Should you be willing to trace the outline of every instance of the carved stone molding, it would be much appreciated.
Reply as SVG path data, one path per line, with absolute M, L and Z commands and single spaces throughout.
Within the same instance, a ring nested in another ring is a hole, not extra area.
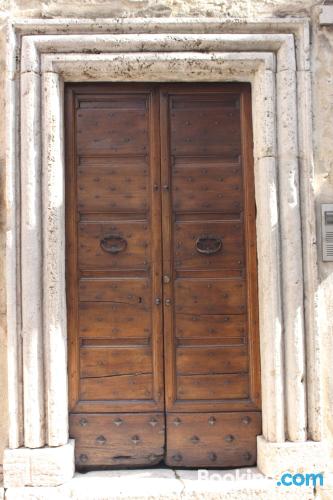
M 257 206 L 257 231 L 263 423 L 263 441 L 269 443 L 279 443 L 282 455 L 286 440 L 301 443 L 297 449 L 321 450 L 320 443 L 314 446 L 311 440 L 320 442 L 322 437 L 320 370 L 320 343 L 315 323 L 316 273 L 314 210 L 312 188 L 311 103 L 308 21 L 297 19 L 253 21 L 180 19 L 86 20 L 17 21 L 8 27 L 7 90 L 7 277 L 10 446 L 13 450 L 19 447 L 65 446 L 68 441 L 65 280 L 64 148 L 63 137 L 63 83 L 68 81 L 246 81 L 252 84 L 254 142 L 255 193 Z M 269 465 L 266 446 L 265 459 L 257 458 L 264 473 L 274 475 L 274 467 Z M 57 480 L 50 478 L 50 485 L 55 485 Z

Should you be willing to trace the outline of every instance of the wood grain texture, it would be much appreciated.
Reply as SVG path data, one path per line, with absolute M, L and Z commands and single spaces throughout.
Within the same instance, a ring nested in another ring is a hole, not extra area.
M 253 466 L 256 462 L 256 437 L 261 431 L 261 412 L 227 412 L 225 413 L 198 413 L 194 414 L 178 413 L 167 415 L 168 439 L 166 457 L 166 463 L 173 467 L 230 467 Z
M 90 466 L 136 466 L 153 465 L 159 463 L 164 457 L 165 418 L 163 413 L 130 414 L 122 413 L 113 413 L 105 415 L 89 414 L 71 414 L 70 419 L 71 438 L 75 438 L 75 456 L 76 466 L 80 469 L 84 469 Z
M 204 220 L 205 221 L 177 221 L 174 225 L 175 234 L 174 245 L 174 258 L 176 269 L 222 269 L 243 269 L 244 263 L 244 253 L 243 230 L 242 224 L 234 221 L 221 221 L 217 222 Z M 221 241 L 221 248 L 217 253 L 210 255 L 203 255 L 197 252 L 197 242 L 200 237 L 210 237 Z
M 147 223 L 137 222 L 129 221 L 131 222 L 106 221 L 97 223 L 93 222 L 84 222 L 79 224 L 78 231 L 78 238 L 79 250 L 78 261 L 80 269 L 141 269 L 146 270 L 151 260 L 150 255 L 150 240 L 149 229 Z M 112 237 L 121 239 L 124 246 L 123 250 L 119 244 L 119 253 L 111 253 L 107 251 L 107 245 L 105 250 L 101 247 L 101 242 L 106 239 L 112 240 Z
M 79 333 L 81 339 L 85 338 L 90 339 L 96 338 L 100 339 L 105 338 L 112 339 L 139 338 L 151 337 L 152 331 L 151 315 L 147 307 L 145 307 L 143 302 L 131 303 L 117 303 L 114 308 L 107 302 L 95 302 L 97 301 L 85 302 L 81 301 L 79 307 Z
M 215 339 L 242 338 L 247 335 L 246 328 L 246 316 L 238 314 L 236 315 L 219 314 L 215 315 L 207 314 L 200 315 L 196 314 L 193 315 L 178 313 L 175 316 L 176 334 L 177 338 L 188 338 Z
M 176 353 L 176 367 L 178 375 L 191 374 L 209 374 L 214 375 L 220 373 L 246 373 L 248 370 L 248 363 L 247 346 L 234 346 L 230 347 L 224 346 L 212 346 L 208 347 L 202 346 L 194 346 L 192 347 L 178 347 Z
M 167 299 L 164 309 L 166 404 L 168 412 L 181 411 L 189 412 L 252 408 L 260 409 L 259 372 L 256 276 L 255 221 L 254 188 L 251 157 L 250 87 L 246 84 L 218 85 L 166 85 L 161 87 L 161 151 L 162 183 L 170 187 L 162 193 L 163 213 L 163 239 L 164 272 L 172 277 L 171 282 L 164 285 Z M 203 239 L 208 245 L 206 250 L 198 245 Z
M 161 333 L 162 309 L 155 304 L 155 297 L 161 296 L 160 198 L 153 188 L 160 176 L 156 157 L 160 148 L 156 137 L 156 91 L 154 86 L 67 84 L 66 89 L 66 141 L 67 259 L 67 281 L 69 350 L 70 412 L 95 412 L 164 410 L 162 349 L 164 344 Z
M 79 467 L 156 464 L 165 457 L 169 465 L 217 467 L 252 465 L 256 462 L 255 439 L 261 428 L 255 206 L 252 148 L 251 89 L 249 84 L 157 84 L 66 84 L 66 251 L 69 346 L 70 432 L 77 441 L 76 461 Z M 158 423 L 152 424 L 152 436 L 147 435 L 147 419 L 155 415 Z M 126 425 L 116 430 L 113 420 L 126 415 Z M 206 425 L 210 415 L 219 425 Z M 173 422 L 177 417 L 184 423 L 178 428 Z M 230 441 L 220 438 L 225 434 L 235 436 Z M 88 420 L 90 425 L 81 425 L 82 418 Z M 242 424 L 245 412 L 250 420 Z
M 148 198 L 149 188 L 149 165 L 147 157 L 124 158 L 94 157 L 81 156 L 79 159 L 78 174 L 78 206 L 81 213 L 110 212 L 126 212 L 130 211 L 138 213 L 145 213 L 149 206 Z
M 233 164 L 222 159 L 211 158 L 207 156 L 191 157 L 183 157 L 173 156 L 171 160 L 172 162 L 173 192 L 173 206 L 177 213 L 185 212 L 202 213 L 208 213 L 213 210 L 221 212 L 224 214 L 235 214 L 241 211 L 243 205 L 242 186 L 242 173 L 241 164 L 236 160 Z
M 246 290 L 244 280 L 224 279 L 221 275 L 221 279 L 215 278 L 206 279 L 201 277 L 199 278 L 192 277 L 187 279 L 183 278 L 179 279 L 175 284 L 175 311 L 190 314 L 243 314 L 246 309 Z

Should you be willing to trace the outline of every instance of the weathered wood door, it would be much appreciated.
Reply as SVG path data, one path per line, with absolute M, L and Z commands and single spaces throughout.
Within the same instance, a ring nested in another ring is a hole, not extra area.
M 71 84 L 66 86 L 66 146 L 67 296 L 69 343 L 69 393 L 70 435 L 76 439 L 76 461 L 78 467 L 152 465 L 163 461 L 171 466 L 249 466 L 256 462 L 256 437 L 261 431 L 255 216 L 251 121 L 251 91 L 249 84 Z

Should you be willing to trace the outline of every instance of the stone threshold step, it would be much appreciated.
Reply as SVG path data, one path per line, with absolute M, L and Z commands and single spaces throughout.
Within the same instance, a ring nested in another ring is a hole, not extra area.
M 233 500 L 278 500 L 282 499 L 299 500 L 308 500 L 327 497 L 317 496 L 311 487 L 278 487 L 275 479 L 269 479 L 261 474 L 256 468 L 225 470 L 188 470 L 163 468 L 129 470 L 97 471 L 85 473 L 76 473 L 73 479 L 59 487 L 42 487 L 8 488 L 5 493 L 5 500 L 122 500 L 126 499 L 137 500 L 210 500 L 220 499 Z

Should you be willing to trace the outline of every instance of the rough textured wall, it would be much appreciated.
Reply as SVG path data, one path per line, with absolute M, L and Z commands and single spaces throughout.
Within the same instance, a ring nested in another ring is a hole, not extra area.
M 7 438 L 6 432 L 7 428 L 7 409 L 6 402 L 7 398 L 6 383 L 6 312 L 4 282 L 3 278 L 5 274 L 4 265 L 5 231 L 5 213 L 4 209 L 5 203 L 4 194 L 4 180 L 3 176 L 4 168 L 4 139 L 3 135 L 4 127 L 0 127 L 0 465 L 2 462 L 2 450 L 6 444 Z M 0 116 L 4 117 L 4 106 L 5 102 L 4 89 L 4 62 L 5 41 L 4 30 L 0 28 Z M 0 466 L 0 483 L 1 481 L 1 464 Z
M 317 205 L 319 209 L 319 202 L 333 202 L 333 140 L 332 136 L 333 96 L 333 28 L 322 28 L 317 25 L 317 12 L 314 7 L 323 3 L 315 0 L 166 0 L 57 0 L 0 0 L 0 21 L 2 25 L 9 16 L 24 17 L 118 17 L 181 16 L 262 17 L 311 16 L 313 21 L 313 79 L 315 164 Z M 320 289 L 320 298 L 318 306 L 321 317 L 321 327 L 323 339 L 324 355 L 326 361 L 323 370 L 325 401 L 326 427 L 333 439 L 333 374 L 332 370 L 333 350 L 333 264 L 321 263 L 319 255 Z M 5 402 L 5 383 L 6 379 L 4 349 L 6 343 L 4 324 L 5 307 L 3 289 L 0 285 L 0 464 L 2 450 L 7 440 L 6 431 L 7 412 Z M 4 275 L 1 263 L 3 255 L 3 199 L 2 165 L 4 152 L 0 138 L 0 280 Z M 0 86 L 2 86 L 3 64 L 4 55 L 3 35 L 0 39 Z M 3 95 L 0 87 L 0 111 L 2 118 Z
M 314 24 L 312 61 L 313 75 L 313 95 L 315 166 L 317 225 L 318 240 L 320 243 L 320 203 L 333 203 L 333 27 L 320 27 Z M 332 441 L 333 439 L 333 376 L 332 372 L 333 356 L 333 263 L 322 263 L 320 253 L 321 249 L 319 245 L 318 254 L 320 291 L 318 305 L 321 318 L 322 350 L 324 358 L 323 369 L 325 408 L 325 422 Z
M 111 17 L 166 16 L 221 16 L 240 17 L 282 15 L 308 15 L 311 6 L 322 2 L 311 0 L 210 0 L 82 0 L 1 0 L 2 10 L 16 16 L 29 17 L 55 17 L 59 16 L 80 17 Z

